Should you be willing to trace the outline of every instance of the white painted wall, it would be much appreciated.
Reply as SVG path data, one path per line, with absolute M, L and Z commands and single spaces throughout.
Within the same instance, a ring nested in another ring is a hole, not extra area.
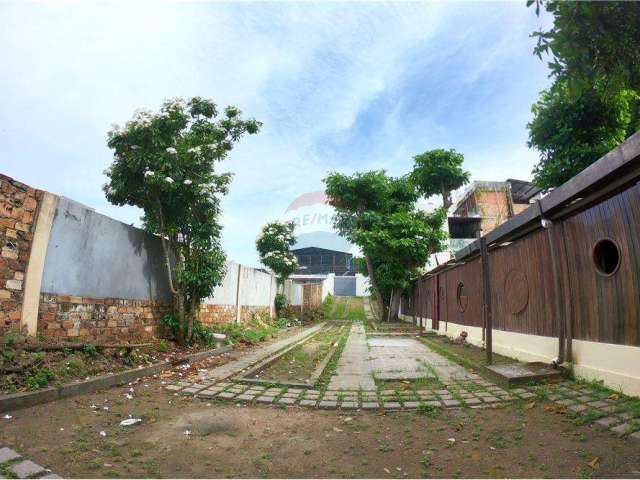
M 252 268 L 243 266 L 240 271 L 240 304 L 247 306 L 266 306 L 271 304 L 275 295 L 272 291 L 273 275 L 268 274 Z
M 640 396 L 640 347 L 575 340 L 572 341 L 574 371 L 577 376 L 591 380 L 602 380 L 608 387 L 621 390 L 628 395 Z M 558 356 L 558 339 L 554 337 L 549 337 L 511 332 L 493 329 L 493 352 L 523 361 L 537 361 L 549 363 Z M 468 334 L 467 341 L 478 346 L 483 346 L 482 337 L 482 328 L 451 323 L 440 322 L 439 333 L 455 339 L 464 329 Z
M 207 304 L 230 305 L 236 305 L 236 296 L 238 273 L 238 263 L 231 261 L 226 261 L 226 274 L 222 284 L 215 288 L 212 296 L 204 300 L 203 303 Z
M 358 273 L 356 276 L 356 296 L 361 297 L 369 295 L 369 286 L 370 288 L 369 278 L 363 275 Z
M 303 293 L 303 285 L 301 284 L 295 283 L 291 280 L 286 280 L 284 286 L 284 293 L 289 303 L 294 306 L 298 306 L 302 305 Z
M 327 276 L 322 282 L 322 301 L 324 301 L 329 294 L 334 295 L 335 285 L 335 274 L 332 273 L 327 275 Z

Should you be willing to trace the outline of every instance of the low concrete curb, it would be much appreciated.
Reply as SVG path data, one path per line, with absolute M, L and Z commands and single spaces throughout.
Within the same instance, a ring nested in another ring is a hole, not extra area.
M 136 368 L 113 374 L 102 375 L 91 379 L 75 383 L 70 383 L 57 387 L 51 387 L 32 392 L 23 392 L 15 394 L 0 396 L 0 412 L 3 413 L 78 395 L 128 383 L 139 378 L 156 374 L 180 364 L 191 362 L 196 362 L 211 356 L 216 356 L 233 350 L 231 345 L 215 349 L 190 354 L 175 360 L 157 363 L 148 367 Z

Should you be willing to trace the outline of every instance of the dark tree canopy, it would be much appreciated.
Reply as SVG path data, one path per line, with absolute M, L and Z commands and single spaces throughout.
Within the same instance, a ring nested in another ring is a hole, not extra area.
M 631 89 L 610 94 L 606 98 L 596 90 L 583 90 L 578 97 L 568 96 L 565 85 L 561 82 L 555 84 L 549 89 L 542 92 L 539 100 L 532 108 L 534 119 L 528 124 L 529 134 L 529 146 L 539 150 L 540 160 L 534 169 L 535 184 L 545 189 L 561 185 L 622 142 L 638 129 L 639 95 Z
M 547 31 L 536 32 L 532 35 L 538 38 L 538 43 L 534 51 L 541 59 L 544 53 L 551 57 L 549 64 L 551 74 L 561 80 L 567 81 L 573 90 L 590 89 L 596 82 L 606 89 L 640 89 L 640 3 L 632 1 L 583 2 L 553 1 L 544 2 L 540 0 L 536 6 L 543 6 L 554 18 L 553 27 Z
M 539 39 L 534 53 L 541 58 L 543 54 L 551 56 L 549 66 L 555 81 L 551 87 L 541 92 L 540 98 L 532 108 L 534 118 L 529 124 L 529 146 L 540 151 L 540 161 L 534 169 L 534 181 L 540 187 L 546 189 L 560 185 L 581 171 L 639 129 L 640 55 L 640 2 L 576 2 L 529 0 L 528 5 L 536 4 L 538 14 L 541 6 L 553 16 L 554 23 L 551 29 L 532 34 Z
M 451 196 L 451 192 L 468 183 L 470 176 L 469 172 L 463 170 L 464 155 L 454 150 L 436 149 L 425 152 L 414 157 L 414 168 L 410 176 L 420 192 L 427 197 L 438 194 L 442 195 L 444 208 L 447 209 L 452 205 Z

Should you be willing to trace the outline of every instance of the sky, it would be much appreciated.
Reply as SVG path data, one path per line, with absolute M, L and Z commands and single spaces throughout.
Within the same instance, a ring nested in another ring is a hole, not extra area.
M 532 104 L 549 82 L 546 64 L 533 55 L 532 32 L 548 25 L 522 2 L 183 2 L 0 1 L 0 56 L 3 73 L 0 77 L 0 172 L 33 186 L 73 199 L 119 220 L 139 225 L 140 209 L 109 205 L 101 189 L 113 153 L 106 147 L 106 132 L 112 124 L 124 124 L 138 108 L 158 109 L 164 98 L 198 96 L 211 97 L 221 106 L 232 104 L 265 124 L 258 135 L 244 137 L 218 169 L 235 173 L 229 195 L 223 200 L 224 247 L 230 259 L 256 266 L 255 238 L 264 222 L 282 218 L 288 205 L 300 194 L 323 189 L 322 179 L 330 170 L 346 173 L 383 168 L 395 176 L 410 171 L 414 155 L 433 148 L 454 148 L 462 153 L 473 180 L 529 179 L 538 154 L 525 146 Z

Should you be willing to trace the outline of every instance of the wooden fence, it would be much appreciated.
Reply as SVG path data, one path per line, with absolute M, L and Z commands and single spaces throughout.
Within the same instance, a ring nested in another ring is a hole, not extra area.
M 428 328 L 441 329 L 441 323 L 484 328 L 489 317 L 494 330 L 558 338 L 558 353 L 571 355 L 572 339 L 640 347 L 640 184 L 640 134 L 639 132 L 583 172 L 485 237 L 488 248 L 486 266 L 482 262 L 480 240 L 458 253 L 455 259 L 418 279 L 402 303 L 403 314 L 429 319 Z M 483 268 L 488 268 L 487 281 L 483 281 Z M 490 301 L 483 300 L 487 291 Z

